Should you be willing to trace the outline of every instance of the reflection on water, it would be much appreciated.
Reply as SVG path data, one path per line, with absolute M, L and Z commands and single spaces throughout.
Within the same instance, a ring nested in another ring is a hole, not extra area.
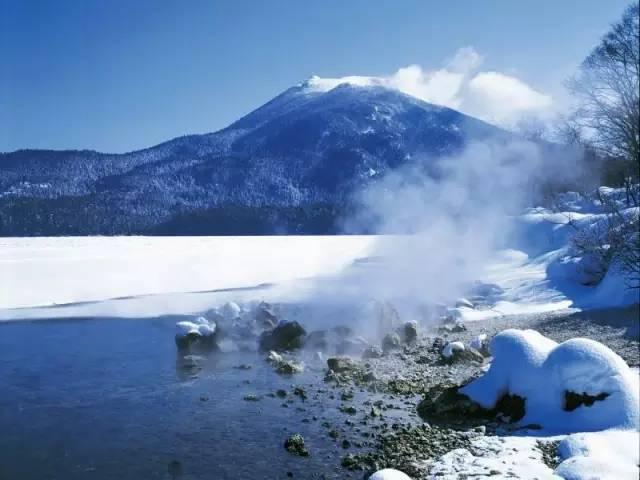
M 266 397 L 257 402 L 242 401 L 246 395 L 263 395 L 281 388 L 290 390 L 292 383 L 313 383 L 322 372 L 310 370 L 294 378 L 278 377 L 257 353 L 213 354 L 187 358 L 177 355 L 173 337 L 175 318 L 166 317 L 153 320 L 96 319 L 5 323 L 0 327 L 0 479 L 151 479 L 160 478 L 201 479 L 286 478 L 289 471 L 297 478 L 316 478 L 322 472 L 329 478 L 344 478 L 346 473 L 338 468 L 343 451 L 329 438 L 320 423 L 334 414 L 336 405 L 327 405 L 326 399 L 283 407 L 281 399 Z M 293 457 L 283 449 L 283 441 L 291 432 L 299 432 L 307 439 L 313 454 L 308 458 Z M 303 423 L 302 418 L 318 416 L 318 421 Z M 232 368 L 241 364 L 250 364 L 252 368 Z

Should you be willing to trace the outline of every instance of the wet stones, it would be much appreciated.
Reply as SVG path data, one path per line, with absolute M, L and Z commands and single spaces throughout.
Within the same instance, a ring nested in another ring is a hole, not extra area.
M 309 450 L 306 448 L 304 438 L 299 434 L 294 434 L 285 440 L 284 444 L 284 448 L 290 453 L 296 455 L 305 457 L 310 455 Z
M 437 420 L 445 420 L 451 417 L 474 417 L 481 413 L 481 407 L 467 396 L 458 392 L 458 386 L 439 386 L 433 388 L 428 391 L 423 399 L 417 406 L 417 412 L 422 419 L 430 421 Z
M 286 359 L 281 355 L 274 351 L 270 351 L 268 355 L 266 360 L 273 366 L 275 371 L 280 374 L 286 375 L 290 375 L 300 373 L 304 371 L 304 364 L 291 359 Z
M 176 324 L 176 329 L 175 342 L 179 352 L 186 353 L 192 352 L 199 353 L 206 353 L 217 349 L 216 341 L 217 333 L 217 327 L 216 323 L 210 321 L 203 317 L 199 317 L 191 321 L 181 321 Z
M 456 431 L 422 425 L 412 428 L 404 428 L 396 430 L 394 434 L 384 434 L 379 437 L 375 451 L 357 454 L 349 454 L 343 457 L 342 462 L 343 467 L 350 470 L 361 470 L 372 472 L 385 468 L 393 468 L 407 473 L 413 478 L 426 478 L 427 473 L 425 468 L 429 460 L 437 457 L 457 448 L 470 448 L 470 441 L 468 436 Z
M 278 373 L 284 375 L 291 375 L 301 373 L 304 371 L 304 366 L 302 363 L 296 362 L 292 360 L 284 360 L 277 364 L 275 370 Z

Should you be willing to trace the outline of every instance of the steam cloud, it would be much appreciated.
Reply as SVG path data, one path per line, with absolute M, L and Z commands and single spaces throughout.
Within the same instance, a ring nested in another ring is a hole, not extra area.
M 517 247 L 514 216 L 521 214 L 526 206 L 533 206 L 539 192 L 536 187 L 547 179 L 569 179 L 579 172 L 580 156 L 567 150 L 515 138 L 511 141 L 497 140 L 470 144 L 461 153 L 441 158 L 416 157 L 412 163 L 388 173 L 356 195 L 357 213 L 345 221 L 345 232 L 369 231 L 380 235 L 371 256 L 338 276 L 316 283 L 312 296 L 344 304 L 362 304 L 366 302 L 389 302 L 395 306 L 403 319 L 428 320 L 441 304 L 452 306 L 456 299 L 467 294 L 474 283 L 482 278 L 485 269 L 500 249 Z M 368 320 L 363 310 L 360 326 L 372 327 L 370 313 Z

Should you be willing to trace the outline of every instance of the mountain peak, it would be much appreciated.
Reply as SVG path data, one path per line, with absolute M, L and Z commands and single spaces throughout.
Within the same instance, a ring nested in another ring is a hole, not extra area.
M 327 92 L 341 85 L 347 84 L 353 86 L 365 87 L 378 86 L 385 86 L 383 79 L 375 77 L 363 76 L 348 76 L 337 78 L 324 78 L 314 75 L 298 85 L 306 91 Z

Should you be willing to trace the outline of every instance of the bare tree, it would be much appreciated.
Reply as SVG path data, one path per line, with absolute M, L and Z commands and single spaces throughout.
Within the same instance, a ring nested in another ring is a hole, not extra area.
M 620 21 L 614 24 L 598 45 L 583 62 L 578 75 L 569 82 L 569 88 L 578 100 L 579 107 L 574 111 L 570 122 L 578 134 L 588 139 L 590 144 L 602 155 L 624 164 L 622 184 L 626 186 L 638 181 L 640 166 L 640 101 L 639 97 L 640 85 L 640 4 L 635 2 L 627 7 Z

